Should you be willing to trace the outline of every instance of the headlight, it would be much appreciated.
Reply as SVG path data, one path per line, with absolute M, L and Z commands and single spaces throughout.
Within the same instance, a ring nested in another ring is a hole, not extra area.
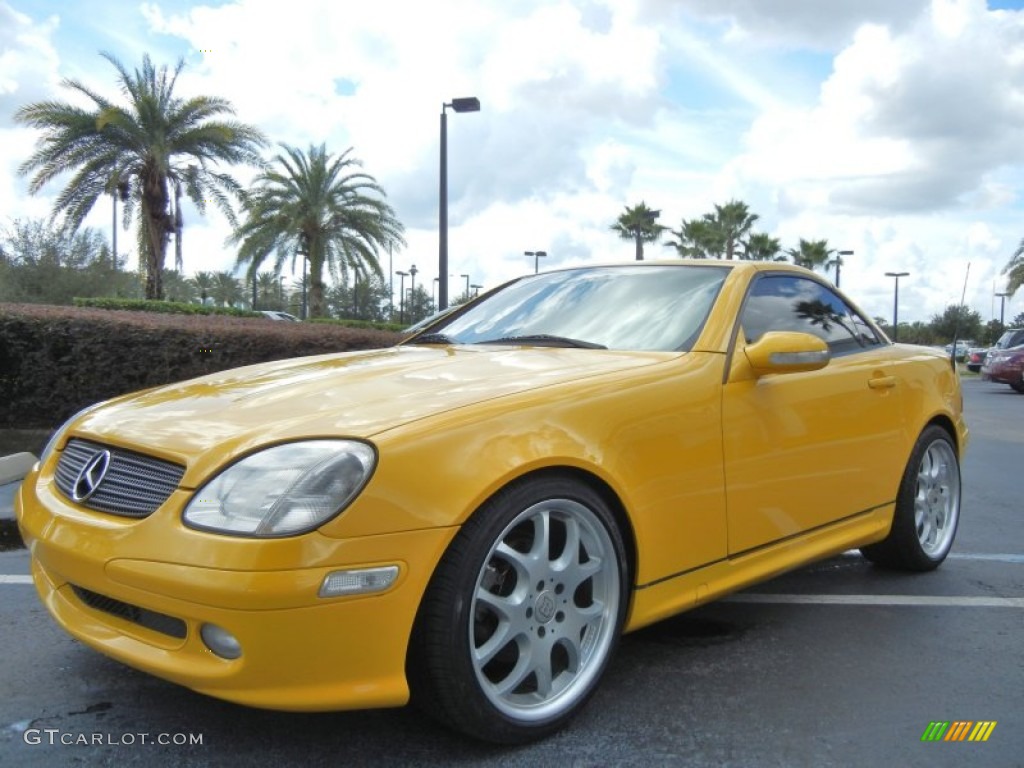
M 251 455 L 227 468 L 197 491 L 183 513 L 183 521 L 191 527 L 221 533 L 260 537 L 277 537 L 293 535 L 315 529 L 344 509 L 357 495 L 370 477 L 376 464 L 376 453 L 369 444 L 351 440 L 310 440 L 271 447 Z

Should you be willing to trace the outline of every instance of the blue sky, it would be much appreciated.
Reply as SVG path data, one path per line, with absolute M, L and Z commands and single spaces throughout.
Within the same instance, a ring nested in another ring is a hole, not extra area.
M 843 270 L 842 285 L 871 315 L 891 314 L 892 284 L 885 271 L 909 271 L 900 286 L 900 319 L 925 320 L 958 300 L 969 262 L 968 302 L 987 320 L 997 313 L 1002 269 L 1024 234 L 1021 197 L 1024 140 L 1024 18 L 1021 3 L 998 0 L 756 0 L 435 0 L 431 4 L 388 0 L 356 5 L 317 0 L 238 0 L 233 3 L 0 0 L 0 214 L 9 218 L 48 215 L 59 184 L 31 196 L 17 170 L 37 137 L 11 118 L 27 101 L 70 97 L 59 81 L 71 76 L 113 96 L 113 69 L 97 53 L 108 50 L 131 68 L 148 52 L 159 64 L 185 58 L 180 93 L 224 96 L 233 102 L 239 119 L 258 125 L 272 140 L 302 147 L 323 142 L 336 154 L 350 147 L 385 188 L 407 230 L 409 248 L 394 255 L 393 270 L 416 266 L 427 281 L 436 277 L 438 114 L 453 96 L 478 95 L 482 112 L 449 117 L 451 294 L 460 292 L 463 273 L 487 287 L 533 268 L 524 250 L 547 250 L 546 266 L 632 258 L 632 247 L 607 231 L 623 208 L 643 200 L 662 211 L 661 223 L 673 228 L 733 198 L 746 201 L 760 217 L 757 228 L 794 247 L 799 238 L 826 239 L 834 248 L 855 250 Z M 232 268 L 235 256 L 224 243 L 228 226 L 218 213 L 186 210 L 185 271 Z M 87 222 L 109 232 L 110 209 L 101 205 Z M 1024 311 L 1024 290 L 1006 306 L 1009 317 Z

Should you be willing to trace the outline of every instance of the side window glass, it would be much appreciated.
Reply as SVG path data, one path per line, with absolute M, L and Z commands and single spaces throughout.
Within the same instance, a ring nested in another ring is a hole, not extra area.
M 880 341 L 866 321 L 848 306 L 844 300 L 824 285 L 798 275 L 767 275 L 757 279 L 748 295 L 741 321 L 748 343 L 755 341 L 768 331 L 795 331 L 813 334 L 827 343 L 833 355 L 841 355 L 878 345 Z

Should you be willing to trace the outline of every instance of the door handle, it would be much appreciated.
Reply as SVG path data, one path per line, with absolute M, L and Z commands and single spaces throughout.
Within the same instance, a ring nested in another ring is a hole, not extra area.
M 896 383 L 896 378 L 893 376 L 877 376 L 869 379 L 868 384 L 871 389 L 889 389 L 895 387 Z

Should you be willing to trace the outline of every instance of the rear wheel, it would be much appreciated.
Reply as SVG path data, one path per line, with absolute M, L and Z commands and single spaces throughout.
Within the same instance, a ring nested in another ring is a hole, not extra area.
M 547 735 L 566 725 L 593 693 L 617 643 L 625 616 L 628 576 L 622 538 L 610 509 L 601 496 L 583 484 L 552 476 L 525 480 L 500 492 L 467 522 L 440 563 L 421 608 L 411 647 L 409 675 L 415 701 L 446 724 L 472 736 L 499 743 L 524 743 Z
M 1022 380 L 1009 384 L 1016 392 L 1020 393 L 1024 393 L 1024 380 Z
M 925 571 L 934 569 L 944 561 L 952 546 L 959 520 L 961 490 L 959 461 L 956 449 L 948 433 L 940 427 L 933 425 L 925 429 L 915 446 L 903 476 L 898 494 L 892 527 L 887 538 L 881 542 L 861 548 L 861 552 L 867 559 L 884 566 L 906 570 Z

